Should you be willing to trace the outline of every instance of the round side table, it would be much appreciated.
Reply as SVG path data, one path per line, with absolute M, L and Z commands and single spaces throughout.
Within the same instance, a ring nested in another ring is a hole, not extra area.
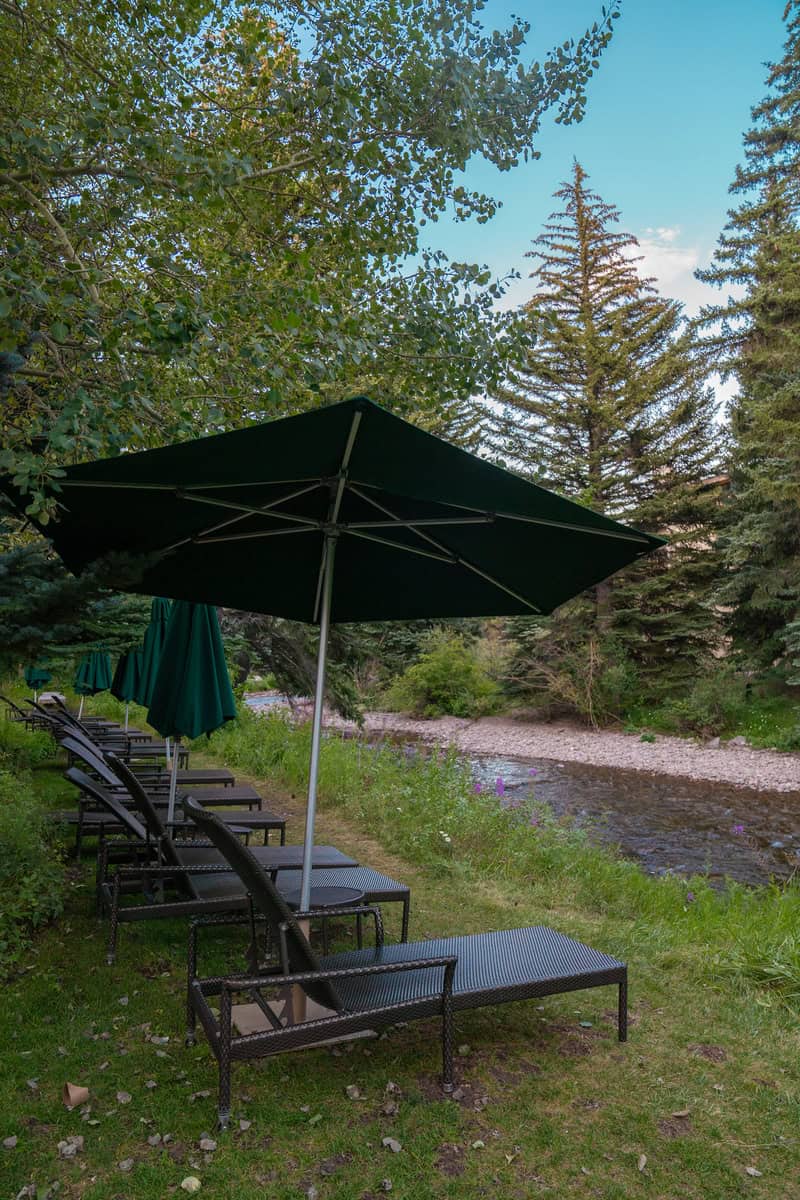
M 366 896 L 363 890 L 352 887 L 340 886 L 311 887 L 309 905 L 311 910 L 319 911 L 322 921 L 323 954 L 328 954 L 328 922 L 323 910 L 359 906 Z M 300 907 L 300 888 L 295 888 L 282 895 L 283 899 L 292 910 L 297 911 Z M 362 942 L 362 923 L 361 916 L 357 915 L 357 940 L 360 948 Z

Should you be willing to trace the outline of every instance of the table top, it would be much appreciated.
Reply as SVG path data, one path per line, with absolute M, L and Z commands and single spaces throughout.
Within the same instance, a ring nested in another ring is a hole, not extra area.
M 292 845 L 258 846 L 250 849 L 263 865 L 274 871 L 302 867 L 303 853 L 303 844 Z M 332 845 L 314 845 L 312 853 L 312 867 L 316 869 L 354 867 L 358 865 L 357 860 L 345 854 Z
M 365 893 L 360 889 L 352 887 L 338 886 L 321 886 L 311 888 L 309 908 L 314 909 L 334 908 L 342 906 L 356 905 L 363 901 Z M 299 908 L 301 892 L 299 888 L 294 888 L 283 894 L 283 898 L 290 908 Z

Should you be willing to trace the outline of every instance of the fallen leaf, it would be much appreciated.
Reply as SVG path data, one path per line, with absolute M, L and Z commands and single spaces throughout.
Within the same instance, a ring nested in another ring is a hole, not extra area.
M 180 1184 L 181 1189 L 188 1193 L 193 1194 L 201 1189 L 201 1181 L 195 1176 L 187 1176 Z
M 12 1135 L 4 1139 L 2 1144 L 5 1149 L 13 1149 L 17 1146 L 18 1139 L 16 1135 Z
M 27 1086 L 33 1091 L 38 1091 L 38 1078 L 32 1078 L 26 1080 Z
M 318 1113 L 311 1117 L 309 1121 L 309 1125 L 314 1125 L 318 1123 L 322 1120 L 322 1114 Z
M 647 1164 L 647 1157 L 645 1154 L 641 1154 L 638 1159 L 637 1165 L 639 1172 L 643 1172 Z
M 683 1110 L 675 1111 L 671 1114 L 673 1118 L 677 1118 L 681 1119 L 686 1118 L 690 1116 L 690 1109 L 685 1109 Z
M 210 1090 L 206 1089 L 192 1093 L 189 1098 L 192 1102 L 198 1099 L 202 1099 L 207 1098 L 211 1095 Z
M 757 1169 L 749 1166 L 745 1168 L 745 1172 L 752 1177 L 762 1177 L 762 1172 Z
M 479 1139 L 472 1142 L 471 1145 L 472 1149 L 481 1149 L 485 1148 L 485 1142 Z
M 361 1093 L 359 1088 L 355 1085 L 348 1085 L 345 1090 L 347 1097 L 351 1100 L 357 1100 L 361 1098 Z
M 593 1028 L 593 1023 L 589 1021 L 580 1021 L 579 1024 L 581 1028 Z
M 168 1044 L 170 1040 L 169 1036 L 151 1036 L 149 1039 L 153 1044 L 158 1045 L 164 1045 Z
M 121 1172 L 126 1173 L 131 1171 L 134 1165 L 134 1160 L 131 1158 L 127 1158 L 118 1162 L 118 1168 Z
M 239 1127 L 240 1131 L 248 1131 L 252 1124 L 252 1121 L 244 1119 L 240 1119 L 239 1123 Z
M 132 1099 L 132 1095 L 124 1091 L 117 1091 L 116 1096 L 117 1102 L 124 1105 L 130 1103 Z
M 385 1101 L 380 1110 L 383 1115 L 393 1117 L 399 1113 L 399 1105 L 397 1101 L 391 1100 Z
M 399 1153 L 402 1149 L 401 1143 L 392 1137 L 386 1137 L 382 1139 L 382 1146 L 388 1149 L 395 1153 Z
M 207 1136 L 200 1137 L 199 1144 L 200 1149 L 205 1151 L 212 1152 L 217 1149 L 217 1141 Z

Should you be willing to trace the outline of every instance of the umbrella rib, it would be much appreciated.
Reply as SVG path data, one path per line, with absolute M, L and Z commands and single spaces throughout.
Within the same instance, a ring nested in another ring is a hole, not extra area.
M 445 544 L 438 541 L 422 531 L 418 531 L 413 524 L 405 525 L 400 518 L 384 505 L 362 492 L 351 484 L 350 489 L 357 495 L 400 524 L 402 524 L 441 552 L 450 555 L 451 559 L 517 600 L 537 614 L 542 610 L 524 596 L 514 590 L 452 551 Z M 488 518 L 494 514 L 483 514 Z
M 164 548 L 162 552 L 166 553 L 202 538 L 206 538 L 220 529 L 227 528 L 253 514 L 245 512 L 196 532 Z M 319 485 L 319 481 L 315 481 L 308 486 L 294 491 L 275 500 L 259 509 L 259 513 L 267 513 L 275 505 L 280 504 L 316 489 Z
M 315 520 L 260 507 L 244 505 L 236 502 L 198 495 L 191 495 L 181 491 L 178 498 L 198 503 L 236 510 L 241 513 L 242 517 L 263 515 L 267 512 L 271 516 L 298 524 L 312 526 L 319 529 L 320 523 Z M 284 502 L 280 500 L 275 503 Z
M 317 526 L 305 526 L 299 527 L 285 528 L 236 533 L 192 539 L 199 545 L 204 545 L 264 538 L 278 536 L 296 535 L 320 532 Z
M 327 524 L 332 527 L 337 521 L 340 507 L 346 484 L 347 473 L 358 430 L 362 419 L 362 411 L 356 410 L 353 416 L 336 478 L 337 482 L 335 493 L 332 495 Z M 313 614 L 315 621 L 320 610 L 325 576 L 329 559 L 328 548 L 328 537 L 323 541 L 323 546 L 318 575 Z
M 74 487 L 166 491 L 175 491 L 176 484 L 171 483 L 153 483 L 115 480 L 73 479 L 58 480 L 59 487 L 66 488 Z M 204 483 L 182 485 L 182 490 L 186 492 L 211 488 L 228 489 L 246 487 L 246 488 L 292 484 L 304 484 L 317 485 L 324 481 L 319 477 L 304 477 L 295 479 L 243 481 L 226 483 L 210 481 Z
M 447 555 L 395 542 L 389 539 L 372 534 L 366 533 L 349 526 L 341 527 L 343 533 L 415 555 L 432 559 L 450 565 L 458 565 L 459 561 L 455 555 Z
M 412 519 L 405 521 L 399 518 L 397 520 L 346 522 L 339 527 L 346 530 L 379 528 L 406 528 L 415 531 L 418 526 L 463 525 L 490 524 L 494 523 L 494 516 L 487 514 L 486 516 Z
M 646 535 L 620 530 L 610 529 L 554 520 L 498 510 L 491 513 L 469 505 L 457 504 L 443 500 L 437 500 L 436 503 L 445 507 L 492 517 L 519 521 L 576 532 L 608 537 L 613 539 L 636 542 L 649 546 L 650 540 Z M 391 515 L 390 511 L 373 498 L 360 491 L 362 487 L 378 489 L 377 485 L 356 481 L 349 484 L 351 490 L 378 509 Z

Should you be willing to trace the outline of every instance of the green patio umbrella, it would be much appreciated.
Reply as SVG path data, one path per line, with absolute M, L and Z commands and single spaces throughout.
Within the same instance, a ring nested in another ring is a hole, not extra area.
M 92 650 L 83 656 L 79 662 L 73 684 L 74 691 L 81 696 L 79 711 L 79 718 L 82 714 L 85 698 L 109 689 L 112 682 L 111 662 L 108 653 L 103 650 Z
M 144 557 L 140 583 L 126 588 L 319 623 L 320 635 L 312 738 L 301 906 L 308 903 L 328 631 L 331 622 L 545 613 L 663 544 L 657 537 L 626 527 L 437 438 L 361 397 L 289 418 L 163 448 L 64 468 L 55 518 L 42 530 L 73 572 L 115 551 Z M 24 510 L 26 499 L 6 476 L 0 486 Z
M 34 695 L 34 701 L 38 700 L 38 691 L 52 679 L 52 674 L 44 663 L 37 663 L 25 667 L 24 672 L 24 677 L 27 684 L 33 691 Z
M 149 707 L 153 688 L 158 671 L 160 659 L 165 639 L 170 612 L 170 600 L 157 597 L 152 600 L 151 606 L 150 621 L 144 635 L 139 679 L 134 699 L 144 707 Z
M 126 732 L 128 728 L 130 703 L 135 701 L 141 675 L 143 651 L 141 646 L 121 654 L 118 660 L 110 688 L 111 693 L 119 700 L 125 703 L 125 713 L 124 728 Z
M 210 733 L 236 716 L 236 706 L 230 682 L 216 610 L 213 606 L 182 601 L 173 603 L 160 660 L 160 667 L 153 686 L 148 721 L 162 736 L 178 739 L 183 736 L 192 739 Z M 173 820 L 178 758 L 177 750 L 173 753 L 168 813 L 168 823 Z

